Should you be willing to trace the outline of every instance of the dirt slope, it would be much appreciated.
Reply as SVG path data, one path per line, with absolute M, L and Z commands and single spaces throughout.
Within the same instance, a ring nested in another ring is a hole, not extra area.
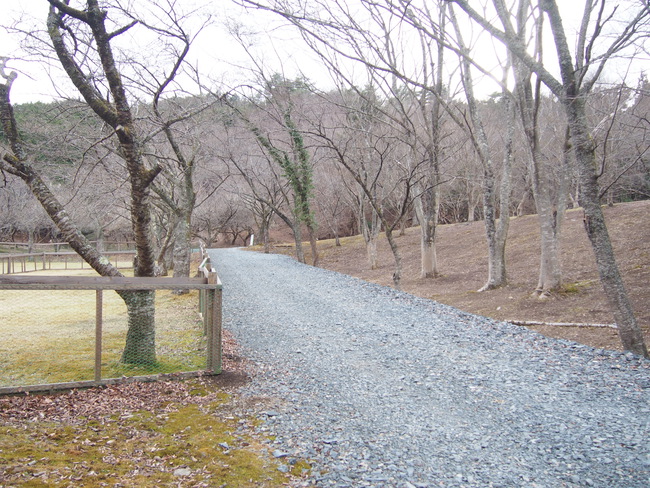
M 420 259 L 419 228 L 409 228 L 398 240 L 404 263 L 402 290 L 475 313 L 498 319 L 554 322 L 613 323 L 613 318 L 599 282 L 593 254 L 582 224 L 582 210 L 569 210 L 563 230 L 562 255 L 564 290 L 545 300 L 530 297 L 537 283 L 539 254 L 539 230 L 536 216 L 512 218 L 507 247 L 508 285 L 502 289 L 478 293 L 487 276 L 487 250 L 483 222 L 466 223 L 440 226 L 438 232 L 438 257 L 441 276 L 435 279 L 419 278 Z M 650 200 L 616 205 L 604 209 L 615 252 L 639 322 L 650 344 Z M 369 268 L 362 237 L 342 238 L 342 247 L 334 247 L 334 241 L 320 241 L 321 266 L 383 285 L 392 285 L 393 258 L 384 237 L 379 245 L 380 267 L 374 271 Z M 590 328 L 536 327 L 539 332 L 555 337 L 565 338 L 602 348 L 621 349 L 615 329 Z M 290 247 L 276 246 L 274 252 L 292 252 Z

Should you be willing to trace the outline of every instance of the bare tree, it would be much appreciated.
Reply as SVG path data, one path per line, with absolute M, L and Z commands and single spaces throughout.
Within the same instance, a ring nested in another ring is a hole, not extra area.
M 135 275 L 140 277 L 155 276 L 155 243 L 151 230 L 150 192 L 152 183 L 162 168 L 157 164 L 149 166 L 144 157 L 143 134 L 132 107 L 126 82 L 131 77 L 123 76 L 113 48 L 114 41 L 135 27 L 145 25 L 118 8 L 110 9 L 115 18 L 96 0 L 87 0 L 83 8 L 72 8 L 68 1 L 48 0 L 50 7 L 47 23 L 49 40 L 59 63 L 88 106 L 109 130 L 107 138 L 115 139 L 118 154 L 122 159 L 127 169 L 130 192 L 129 208 L 136 249 Z M 119 272 L 97 251 L 72 222 L 64 208 L 29 162 L 30 156 L 19 134 L 10 100 L 11 85 L 15 78 L 15 73 L 5 74 L 4 70 L 0 106 L 4 129 L 11 143 L 11 152 L 3 155 L 2 169 L 23 179 L 54 221 L 67 241 L 98 273 L 104 276 L 120 276 Z M 121 360 L 127 363 L 155 364 L 155 347 L 154 291 L 119 292 L 128 308 L 128 334 Z M 173 78 L 177 71 L 173 68 L 163 80 Z M 164 28 L 155 32 L 165 37 Z M 178 19 L 171 14 L 172 23 Z
M 529 53 L 526 45 L 517 34 L 509 20 L 505 3 L 501 0 L 492 0 L 492 5 L 498 15 L 501 26 L 491 21 L 469 5 L 468 0 L 450 0 L 464 10 L 469 17 L 502 43 L 531 71 L 535 73 L 548 88 L 564 105 L 572 139 L 580 186 L 579 200 L 584 212 L 585 229 L 592 245 L 605 293 L 612 307 L 624 349 L 648 357 L 648 351 L 641 331 L 635 317 L 618 268 L 600 204 L 596 151 L 588 121 L 586 106 L 586 98 L 593 88 L 609 61 L 626 50 L 648 40 L 648 29 L 650 25 L 650 9 L 642 2 L 626 2 L 626 9 L 608 5 L 605 0 L 586 0 L 582 21 L 573 53 L 569 45 L 568 36 L 556 0 L 539 0 L 537 6 L 548 19 L 556 50 L 556 57 L 560 67 L 560 79 L 556 78 L 539 59 Z
M 395 260 L 395 270 L 393 274 L 393 284 L 399 290 L 402 272 L 401 254 L 393 232 L 412 209 L 414 184 L 417 179 L 417 167 L 398 163 L 406 159 L 407 150 L 392 131 L 391 125 L 382 120 L 384 111 L 376 109 L 379 101 L 375 99 L 373 87 L 368 87 L 364 90 L 343 91 L 343 95 L 352 95 L 353 103 L 338 103 L 344 112 L 339 117 L 323 118 L 314 126 L 313 133 L 331 153 L 338 163 L 347 170 L 358 186 L 357 202 L 359 209 L 359 226 L 366 242 L 371 268 L 376 262 L 376 238 L 382 227 Z
M 514 112 L 510 98 L 506 92 L 502 97 L 503 112 L 508 125 L 502 174 L 500 185 L 496 183 L 496 171 L 492 152 L 479 111 L 478 103 L 474 93 L 474 85 L 472 73 L 471 53 L 465 44 L 461 30 L 453 9 L 450 7 L 450 16 L 456 35 L 456 40 L 460 52 L 461 76 L 472 126 L 469 131 L 472 142 L 483 168 L 483 214 L 486 231 L 488 247 L 488 277 L 487 281 L 480 291 L 490 290 L 505 285 L 507 281 L 505 250 L 510 218 L 509 214 L 512 144 L 514 129 Z M 499 188 L 499 207 L 497 220 L 497 192 Z M 505 66 L 503 70 L 505 79 L 510 66 Z
M 313 168 L 312 157 L 306 143 L 304 134 L 297 124 L 297 110 L 295 98 L 302 94 L 308 93 L 305 89 L 308 85 L 307 81 L 302 79 L 288 80 L 278 73 L 268 78 L 260 68 L 257 74 L 261 78 L 264 89 L 263 93 L 256 91 L 256 96 L 264 101 L 260 103 L 255 102 L 255 96 L 246 97 L 249 105 L 245 108 L 227 99 L 226 103 L 235 111 L 270 163 L 276 166 L 282 179 L 286 181 L 289 192 L 286 200 L 290 202 L 291 216 L 283 217 L 283 212 L 278 208 L 273 209 L 276 214 L 289 225 L 294 235 L 297 257 L 301 262 L 305 262 L 302 246 L 302 226 L 307 227 L 312 255 L 312 265 L 318 266 L 317 225 L 312 208 L 313 194 Z M 255 120 L 245 112 L 251 112 L 260 120 Z

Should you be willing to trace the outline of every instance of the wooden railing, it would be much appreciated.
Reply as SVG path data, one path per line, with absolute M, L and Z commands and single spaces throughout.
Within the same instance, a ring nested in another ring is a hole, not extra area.
M 199 290 L 200 300 L 199 304 L 207 346 L 206 351 L 206 369 L 202 371 L 193 371 L 174 373 L 174 376 L 194 376 L 206 374 L 220 374 L 222 365 L 221 332 L 222 316 L 221 311 L 222 295 L 221 284 L 216 272 L 203 266 L 200 270 L 201 277 L 193 278 L 146 278 L 100 277 L 28 276 L 6 275 L 0 276 L 0 290 L 19 290 L 27 292 L 31 290 L 96 290 L 95 345 L 94 380 L 64 383 L 1 387 L 0 394 L 4 394 L 31 391 L 45 391 L 104 385 L 123 381 L 125 378 L 102 378 L 101 370 L 103 321 L 102 311 L 103 295 L 104 290 Z M 135 376 L 127 380 L 140 380 L 153 381 L 162 375 Z
M 24 242 L 2 241 L 0 244 L 0 249 L 9 250 L 13 249 L 17 251 L 20 249 L 33 250 L 37 249 L 41 252 L 51 252 L 70 251 L 72 250 L 68 242 L 64 242 L 28 243 Z M 120 251 L 132 249 L 135 247 L 135 242 L 131 241 L 88 241 L 99 249 L 107 251 Z
M 91 267 L 76 252 L 70 251 L 60 251 L 58 252 L 22 253 L 0 254 L 0 274 L 24 273 L 42 270 L 59 269 L 88 269 Z M 124 251 L 113 251 L 103 252 L 102 254 L 107 257 L 116 268 L 123 269 L 133 267 L 133 259 L 135 255 L 135 251 L 126 250 Z

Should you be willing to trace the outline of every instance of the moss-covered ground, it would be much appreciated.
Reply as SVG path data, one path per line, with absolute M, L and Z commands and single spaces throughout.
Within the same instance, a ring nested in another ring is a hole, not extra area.
M 88 487 L 120 486 L 125 487 L 163 486 L 186 487 L 287 487 L 292 471 L 303 470 L 309 466 L 304 460 L 287 466 L 289 475 L 278 469 L 285 460 L 273 458 L 266 445 L 270 441 L 252 432 L 257 419 L 239 415 L 231 408 L 232 395 L 211 384 L 198 379 L 189 381 L 118 386 L 39 397 L 0 397 L 0 486 L 59 487 L 79 486 Z

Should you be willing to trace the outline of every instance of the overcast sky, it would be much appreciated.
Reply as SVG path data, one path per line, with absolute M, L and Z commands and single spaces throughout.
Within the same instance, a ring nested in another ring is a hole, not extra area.
M 252 65 L 242 49 L 226 32 L 224 24 L 228 18 L 246 25 L 251 30 L 259 32 L 254 50 L 259 61 L 263 63 L 268 74 L 283 70 L 288 78 L 294 78 L 300 70 L 319 87 L 325 88 L 333 84 L 322 65 L 314 60 L 315 56 L 304 46 L 296 32 L 289 28 L 278 28 L 280 20 L 272 15 L 250 10 L 246 11 L 236 6 L 229 0 L 181 0 L 180 4 L 185 8 L 201 2 L 211 9 L 213 22 L 202 31 L 191 50 L 190 60 L 197 65 L 206 78 L 231 84 L 251 79 L 251 74 L 245 70 Z M 12 87 L 12 102 L 17 103 L 36 101 L 48 101 L 56 96 L 49 75 L 58 76 L 58 67 L 45 72 L 43 63 L 34 61 L 29 62 L 13 59 L 8 66 L 21 74 Z M 48 9 L 47 0 L 0 0 L 0 26 L 5 27 L 13 25 L 22 18 L 23 26 L 35 25 L 44 28 Z M 569 33 L 572 23 L 576 27 L 584 3 L 579 0 L 559 2 Z M 17 57 L 20 36 L 7 34 L 6 29 L 0 28 L 0 56 Z M 647 68 L 648 60 L 638 59 L 628 82 L 633 84 L 640 70 Z M 612 82 L 620 81 L 617 77 L 628 69 L 627 63 L 622 63 L 607 75 Z M 497 86 L 484 81 L 478 92 L 484 96 L 496 90 Z M 495 43 L 487 37 L 482 43 L 487 51 L 486 60 L 491 55 L 489 51 Z M 553 44 L 547 46 L 547 54 L 553 55 Z M 65 90 L 67 95 L 76 92 L 69 85 Z M 136 3 L 138 7 L 146 4 Z
M 313 56 L 299 41 L 297 34 L 290 28 L 276 28 L 279 21 L 275 16 L 249 10 L 245 11 L 228 0 L 220 0 L 216 2 L 202 2 L 210 7 L 213 21 L 203 29 L 192 46 L 188 60 L 199 67 L 205 77 L 218 81 L 235 84 L 252 77 L 248 70 L 252 64 L 239 44 L 227 34 L 225 24 L 229 20 L 244 23 L 248 30 L 260 33 L 253 37 L 257 45 L 254 49 L 257 58 L 270 73 L 284 69 L 290 78 L 297 76 L 302 69 L 325 83 L 329 82 L 327 74 L 322 67 L 313 61 Z M 21 27 L 34 25 L 44 29 L 48 10 L 47 0 L 25 0 L 19 1 L 0 0 L 0 56 L 8 56 L 12 58 L 8 66 L 20 73 L 12 88 L 12 103 L 20 103 L 38 101 L 49 101 L 56 97 L 49 76 L 55 76 L 59 68 L 46 71 L 42 62 L 17 59 L 21 35 L 8 33 L 6 28 L 20 23 Z M 180 3 L 185 7 L 198 0 L 184 0 Z M 68 96 L 74 88 L 66 87 Z M 199 22 L 189 27 L 198 29 Z M 271 27 L 272 33 L 263 32 Z M 62 79 L 59 74 L 58 83 Z

